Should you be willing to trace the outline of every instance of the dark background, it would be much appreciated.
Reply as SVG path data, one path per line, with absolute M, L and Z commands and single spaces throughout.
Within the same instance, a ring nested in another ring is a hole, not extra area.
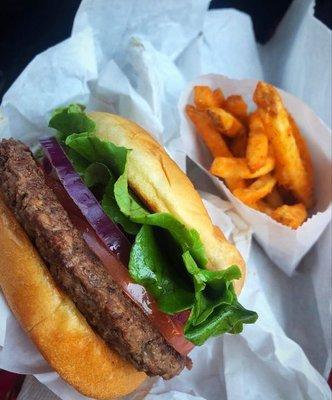
M 66 38 L 70 35 L 73 19 L 81 0 L 0 0 L 0 99 L 11 84 L 35 55 Z M 272 36 L 275 29 L 290 4 L 293 0 L 241 0 L 211 0 L 211 8 L 227 8 L 232 7 L 246 12 L 252 16 L 256 36 L 259 42 L 264 43 Z M 332 13 L 332 0 L 316 0 L 315 15 L 323 22 L 331 27 Z

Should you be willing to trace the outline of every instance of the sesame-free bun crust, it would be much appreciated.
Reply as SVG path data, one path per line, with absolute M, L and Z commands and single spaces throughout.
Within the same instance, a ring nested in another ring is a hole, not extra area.
M 41 353 L 62 378 L 84 395 L 98 399 L 113 399 L 128 394 L 137 388 L 146 378 L 145 374 L 137 371 L 131 364 L 120 357 L 116 352 L 111 350 L 93 331 L 68 297 L 57 288 L 45 265 L 13 214 L 5 205 L 0 194 L 0 286 L 12 311 Z
M 153 212 L 169 212 L 186 226 L 197 230 L 205 247 L 208 259 L 207 269 L 216 270 L 221 270 L 233 265 L 238 265 L 242 272 L 242 278 L 234 282 L 235 289 L 238 294 L 241 290 L 246 274 L 245 264 L 240 254 L 234 245 L 227 241 L 220 229 L 214 226 L 205 208 L 199 195 L 188 178 L 173 161 L 158 142 L 140 126 L 128 120 L 116 115 L 100 112 L 93 112 L 88 114 L 97 124 L 97 134 L 101 139 L 110 141 L 119 146 L 125 147 L 132 150 L 129 154 L 128 161 L 128 177 L 129 185 Z
M 109 348 L 87 323 L 74 304 L 56 285 L 43 261 L 13 214 L 4 203 L 0 194 L 0 286 L 11 309 L 22 326 L 44 357 L 62 378 L 84 395 L 97 399 L 113 399 L 130 393 L 140 385 L 147 376 L 139 371 Z M 208 268 L 212 270 L 221 270 L 235 264 L 242 270 L 242 278 L 234 283 L 235 289 L 239 294 L 245 278 L 245 264 L 235 246 L 228 242 L 219 228 L 213 225 L 199 195 L 188 178 L 171 159 L 160 145 L 145 131 L 134 123 L 118 116 L 105 113 L 96 112 L 89 114 L 97 124 L 97 134 L 101 138 L 132 150 L 128 158 L 128 177 L 130 186 L 153 212 L 169 212 L 186 226 L 197 230 L 205 247 L 208 258 Z

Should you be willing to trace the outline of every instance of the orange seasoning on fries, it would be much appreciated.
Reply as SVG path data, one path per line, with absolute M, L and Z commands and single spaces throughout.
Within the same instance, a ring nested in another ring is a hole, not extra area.
M 186 112 L 196 129 L 197 133 L 201 138 L 214 158 L 210 170 L 212 174 L 224 180 L 228 187 L 236 197 L 247 205 L 259 211 L 267 214 L 277 221 L 293 229 L 299 228 L 308 217 L 308 212 L 313 203 L 313 173 L 311 157 L 306 143 L 295 121 L 283 104 L 281 97 L 276 88 L 264 82 L 259 82 L 254 92 L 253 99 L 257 106 L 256 110 L 249 114 L 247 105 L 241 96 L 237 94 L 225 97 L 221 89 L 213 90 L 207 86 L 195 86 L 194 91 L 194 105 L 187 105 Z

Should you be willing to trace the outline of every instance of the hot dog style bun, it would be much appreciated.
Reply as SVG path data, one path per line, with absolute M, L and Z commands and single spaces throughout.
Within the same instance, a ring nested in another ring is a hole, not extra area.
M 44 357 L 62 378 L 84 395 L 98 399 L 111 399 L 128 394 L 140 385 L 146 377 L 145 373 L 137 371 L 132 364 L 110 348 L 100 336 L 96 334 L 76 307 L 73 301 L 61 290 L 53 279 L 48 268 L 14 214 L 13 205 L 7 206 L 11 201 L 9 195 L 2 197 L 0 189 L 0 286 L 10 307 L 24 329 L 36 345 Z M 128 181 L 131 188 L 152 212 L 168 212 L 187 227 L 196 229 L 204 246 L 208 260 L 207 268 L 211 270 L 222 270 L 236 264 L 242 272 L 242 277 L 234 282 L 235 291 L 239 293 L 243 285 L 245 277 L 245 263 L 235 246 L 228 242 L 219 228 L 213 225 L 199 195 L 188 178 L 170 158 L 160 144 L 138 125 L 121 117 L 107 113 L 93 112 L 88 115 L 96 124 L 98 137 L 113 144 L 131 149 L 127 163 Z M 1 188 L 5 192 L 6 186 Z
M 209 260 L 207 268 L 213 270 L 222 270 L 232 265 L 236 265 L 241 269 L 242 277 L 233 283 L 238 295 L 241 291 L 245 279 L 246 269 L 244 261 L 236 247 L 227 240 L 220 229 L 214 226 L 208 214 L 198 193 L 188 178 L 168 155 L 160 144 L 149 134 L 138 125 L 126 119 L 116 115 L 100 112 L 93 112 L 88 115 L 94 120 L 97 126 L 97 134 L 101 139 L 110 141 L 117 145 L 132 149 L 128 159 L 128 178 L 130 186 L 135 192 L 149 207 L 153 212 L 168 212 L 177 218 L 186 226 L 197 230 L 204 245 Z

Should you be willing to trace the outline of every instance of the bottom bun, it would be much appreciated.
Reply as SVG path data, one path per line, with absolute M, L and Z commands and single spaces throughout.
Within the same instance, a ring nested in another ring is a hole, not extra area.
M 0 286 L 11 309 L 23 328 L 34 342 L 43 356 L 58 373 L 66 381 L 84 395 L 98 399 L 112 399 L 131 393 L 143 382 L 146 377 L 144 373 L 138 371 L 130 364 L 109 348 L 98 335 L 94 332 L 69 298 L 57 288 L 45 265 L 24 231 L 15 218 L 13 214 L 6 206 L 0 195 Z

